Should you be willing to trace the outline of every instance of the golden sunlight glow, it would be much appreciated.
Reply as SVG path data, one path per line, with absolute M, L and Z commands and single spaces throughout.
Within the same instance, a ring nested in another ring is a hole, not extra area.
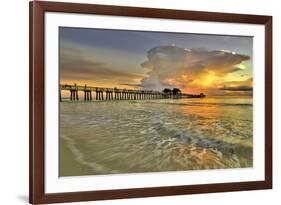
M 193 82 L 194 84 L 199 85 L 206 87 L 212 86 L 212 85 L 218 81 L 219 77 L 218 78 L 214 72 L 208 72 L 208 74 L 205 74 L 200 77 Z

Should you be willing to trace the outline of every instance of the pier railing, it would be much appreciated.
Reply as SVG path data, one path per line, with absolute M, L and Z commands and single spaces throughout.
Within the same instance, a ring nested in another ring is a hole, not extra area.
M 198 98 L 199 96 L 204 94 L 196 95 L 187 94 L 168 92 L 164 92 L 149 90 L 135 90 L 129 89 L 109 88 L 95 87 L 84 85 L 84 86 L 73 84 L 75 85 L 61 84 L 60 85 L 60 101 L 62 101 L 62 98 L 61 91 L 65 90 L 70 91 L 70 94 L 69 99 L 74 101 L 75 100 L 79 100 L 80 98 L 79 93 L 83 92 L 83 97 L 85 101 L 100 100 L 140 100 L 159 99 L 172 98 L 177 99 L 177 98 L 197 96 Z M 95 92 L 95 96 L 91 94 Z

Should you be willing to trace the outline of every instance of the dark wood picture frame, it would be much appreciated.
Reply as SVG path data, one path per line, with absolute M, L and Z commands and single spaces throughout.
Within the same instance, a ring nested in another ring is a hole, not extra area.
M 111 6 L 84 4 L 69 3 L 47 2 L 34 1 L 30 3 L 29 7 L 30 11 L 30 33 L 29 37 L 30 47 L 30 100 L 30 120 L 29 159 L 30 163 L 29 168 L 29 199 L 32 204 L 97 200 L 160 196 L 203 193 L 233 191 L 263 189 L 268 189 L 272 188 L 272 17 L 270 16 L 232 14 L 191 11 L 127 7 Z M 49 11 L 52 12 L 61 12 L 87 14 L 94 14 L 135 17 L 192 20 L 216 22 L 259 24 L 265 26 L 265 69 L 264 73 L 265 77 L 265 146 L 265 181 L 257 181 L 195 185 L 144 188 L 78 192 L 46 194 L 44 188 L 44 103 L 45 96 L 44 91 L 44 13 Z

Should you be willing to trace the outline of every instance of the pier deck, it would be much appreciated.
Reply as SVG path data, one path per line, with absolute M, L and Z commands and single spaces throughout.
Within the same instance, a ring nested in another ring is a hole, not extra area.
M 149 90 L 135 90 L 129 89 L 109 88 L 95 87 L 84 85 L 84 86 L 73 84 L 75 85 L 61 84 L 60 85 L 60 101 L 62 101 L 61 92 L 61 91 L 66 90 L 70 92 L 70 96 L 69 99 L 72 100 L 79 100 L 79 92 L 83 92 L 83 97 L 85 101 L 100 100 L 139 100 L 160 99 L 171 98 L 176 99 L 186 97 L 194 98 L 205 97 L 205 95 L 201 93 L 200 95 L 185 94 L 183 93 L 164 92 Z M 93 94 L 91 93 L 95 93 L 95 99 Z

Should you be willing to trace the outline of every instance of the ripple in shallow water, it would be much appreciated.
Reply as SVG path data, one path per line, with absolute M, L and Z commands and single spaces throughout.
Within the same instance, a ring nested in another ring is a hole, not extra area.
M 62 146 L 67 146 L 72 152 L 75 162 L 91 168 L 90 174 L 128 173 L 189 170 L 252 167 L 252 107 L 242 102 L 240 107 L 235 100 L 235 106 L 224 106 L 231 103 L 214 102 L 201 106 L 205 102 L 189 102 L 188 99 L 179 100 L 133 101 L 90 103 L 61 103 L 60 128 Z M 71 175 L 81 175 L 78 171 Z M 64 160 L 63 155 L 59 160 Z

